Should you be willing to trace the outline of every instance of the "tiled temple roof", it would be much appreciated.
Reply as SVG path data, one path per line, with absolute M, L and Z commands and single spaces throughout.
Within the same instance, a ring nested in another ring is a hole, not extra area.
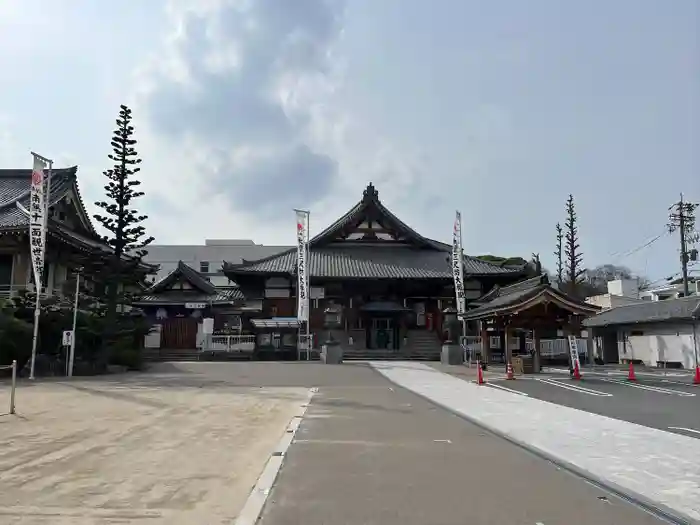
M 180 261 L 175 269 L 162 279 L 155 283 L 135 302 L 139 304 L 183 304 L 188 302 L 197 303 L 232 303 L 236 301 L 241 301 L 245 298 L 242 293 L 237 287 L 227 288 L 217 288 L 201 274 L 186 264 Z M 192 286 L 192 290 L 176 290 L 171 287 L 182 278 Z
M 599 307 L 588 304 L 558 290 L 551 285 L 547 276 L 543 274 L 505 287 L 496 287 L 473 303 L 480 305 L 464 314 L 465 320 L 474 320 L 485 319 L 519 312 L 537 304 L 545 302 L 550 302 L 579 315 L 592 315 L 600 311 Z
M 451 245 L 424 237 L 408 226 L 383 205 L 374 186 L 371 184 L 365 189 L 362 200 L 327 228 L 310 240 L 309 275 L 313 277 L 373 279 L 448 279 L 452 278 L 451 263 Z M 235 280 L 235 275 L 292 275 L 296 269 L 296 247 L 284 252 L 261 259 L 235 264 L 224 262 L 223 270 Z M 381 222 L 399 235 L 403 242 L 396 243 L 337 241 L 348 229 L 368 219 Z M 524 272 L 524 268 L 511 268 L 503 267 L 469 256 L 464 256 L 464 276 L 512 275 L 516 277 Z

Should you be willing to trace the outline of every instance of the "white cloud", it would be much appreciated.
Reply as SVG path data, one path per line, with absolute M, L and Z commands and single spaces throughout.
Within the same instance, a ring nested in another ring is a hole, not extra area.
M 284 230 L 285 218 L 291 223 L 292 207 L 311 207 L 319 229 L 361 197 L 361 191 L 370 180 L 380 188 L 390 188 L 395 199 L 407 198 L 420 173 L 415 163 L 367 128 L 359 117 L 349 114 L 335 95 L 343 80 L 343 61 L 334 54 L 335 45 L 342 36 L 344 4 L 335 0 L 175 1 L 168 3 L 167 32 L 162 48 L 138 71 L 135 110 L 145 174 L 157 173 L 156 177 L 144 175 L 143 186 L 150 201 L 157 201 L 149 226 L 159 242 L 195 241 L 204 237 L 251 237 L 260 242 L 290 242 L 292 230 Z

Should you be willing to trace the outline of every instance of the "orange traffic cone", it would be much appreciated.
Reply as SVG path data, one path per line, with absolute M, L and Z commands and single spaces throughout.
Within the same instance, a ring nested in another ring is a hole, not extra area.
M 630 361 L 629 366 L 628 381 L 635 381 L 637 380 L 636 375 L 634 369 L 633 363 L 634 362 Z
M 480 361 L 477 361 L 477 384 L 480 385 L 485 384 L 482 367 Z
M 508 363 L 507 366 L 506 372 L 507 374 L 507 378 L 505 379 L 511 380 L 515 379 L 514 374 L 513 368 L 511 363 Z
M 573 379 L 577 380 L 581 380 L 582 378 L 580 371 L 579 366 L 578 360 L 576 360 L 574 364 L 574 370 Z
M 695 371 L 693 382 L 693 384 L 700 385 L 700 366 L 696 366 Z

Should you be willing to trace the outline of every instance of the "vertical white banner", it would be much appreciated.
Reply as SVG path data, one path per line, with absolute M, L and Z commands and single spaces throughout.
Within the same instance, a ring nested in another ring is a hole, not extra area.
M 465 312 L 466 306 L 464 287 L 463 264 L 462 236 L 461 233 L 461 215 L 459 211 L 456 211 L 456 215 L 453 230 L 452 265 L 452 270 L 454 283 L 457 313 L 461 315 Z
M 295 210 L 296 214 L 297 230 L 297 274 L 298 278 L 297 287 L 297 317 L 300 322 L 309 322 L 308 260 L 309 220 L 309 211 Z
M 42 280 L 45 255 L 46 225 L 46 199 L 49 197 L 45 195 L 45 170 L 48 166 L 44 160 L 34 155 L 30 192 L 29 215 L 29 227 L 30 249 L 32 264 L 37 290 L 39 290 L 42 284 Z

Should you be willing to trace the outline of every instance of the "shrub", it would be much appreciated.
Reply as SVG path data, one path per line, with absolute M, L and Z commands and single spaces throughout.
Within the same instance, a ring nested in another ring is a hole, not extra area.
M 12 309 L 4 307 L 0 309 L 0 365 L 7 365 L 11 364 L 13 360 L 17 360 L 18 369 L 22 368 L 30 358 L 31 352 L 33 329 L 31 324 L 14 317 Z

